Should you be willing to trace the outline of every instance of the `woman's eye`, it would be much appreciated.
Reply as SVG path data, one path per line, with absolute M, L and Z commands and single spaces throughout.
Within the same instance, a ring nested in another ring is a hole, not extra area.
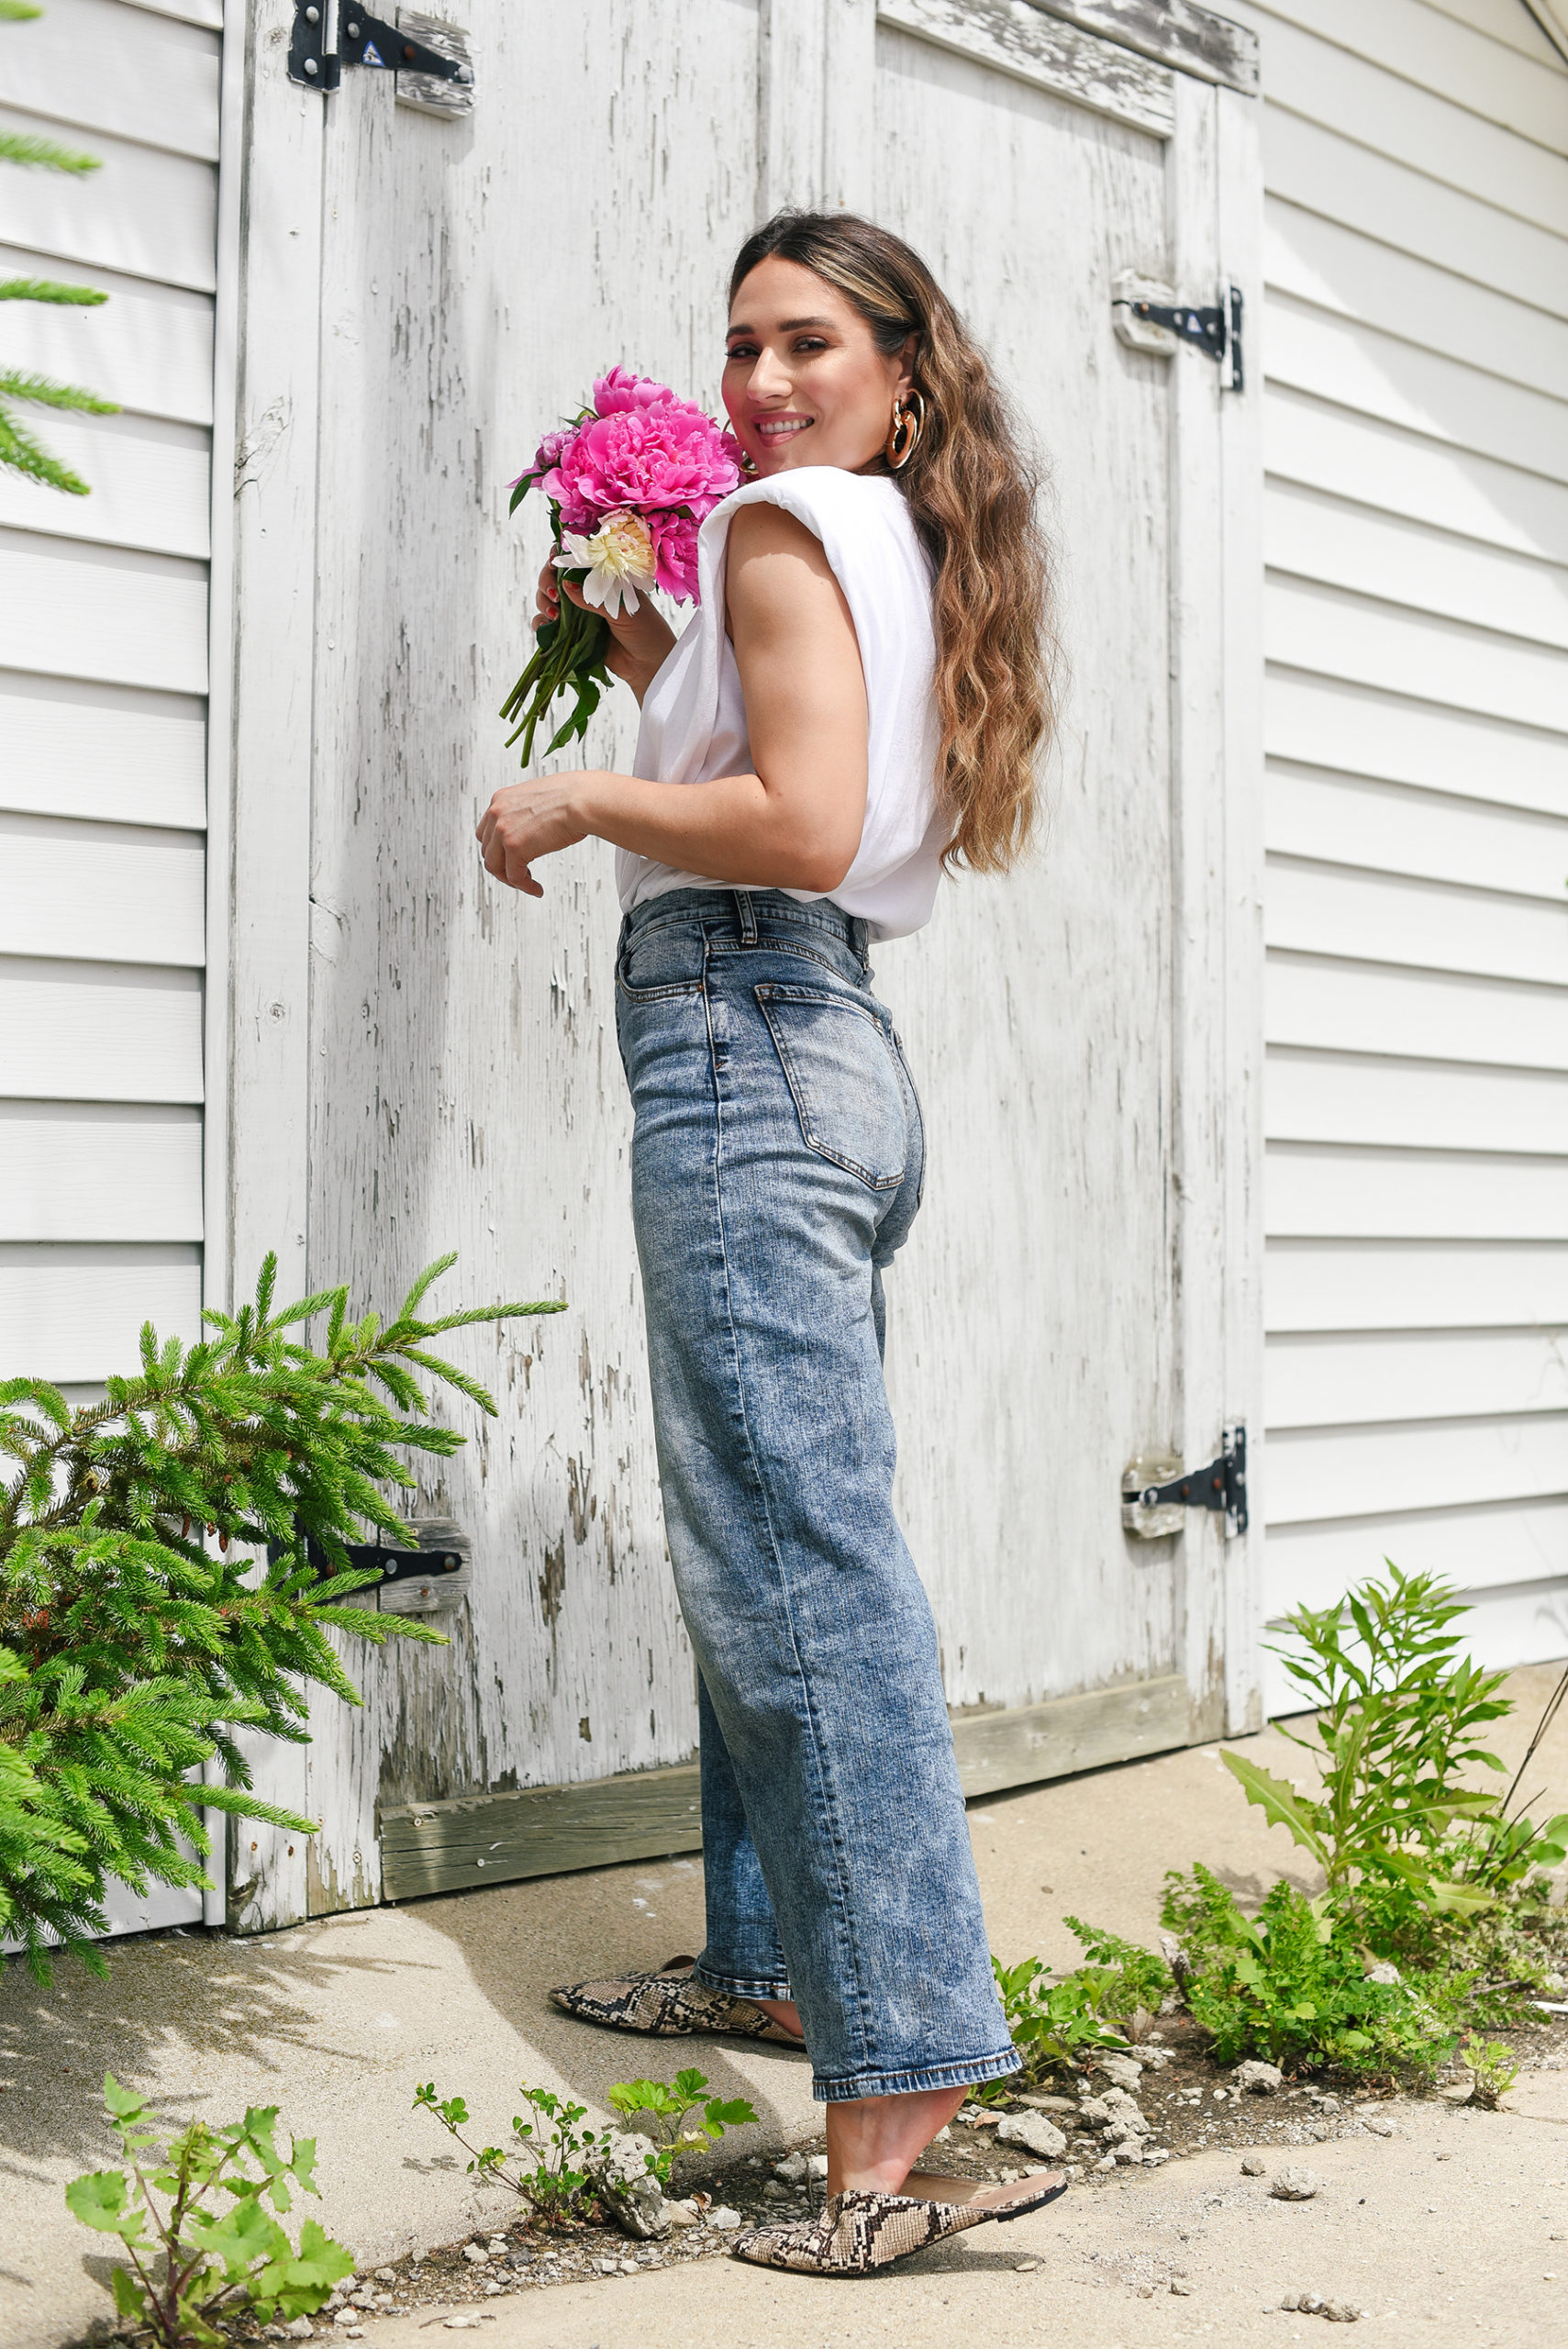
M 796 353 L 800 355 L 807 355 L 823 351 L 828 347 L 823 338 L 806 338 L 797 341 L 794 347 Z
M 727 360 L 731 361 L 739 359 L 753 359 L 757 354 L 755 347 L 751 345 L 736 345 L 729 347 L 727 352 Z

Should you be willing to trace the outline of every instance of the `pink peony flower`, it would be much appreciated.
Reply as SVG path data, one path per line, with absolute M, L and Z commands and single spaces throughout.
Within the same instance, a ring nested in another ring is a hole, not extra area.
M 601 418 L 616 412 L 665 406 L 700 416 L 704 413 L 695 403 L 684 400 L 653 379 L 639 377 L 617 365 L 595 383 L 592 406 Z
M 644 513 L 679 506 L 700 505 L 705 513 L 739 484 L 739 468 L 720 432 L 698 409 L 666 406 L 620 409 L 585 423 L 571 439 L 542 482 L 547 494 L 560 501 L 566 528 L 578 527 L 567 518 L 569 509 L 584 507 L 597 513 L 623 507 Z
M 678 512 L 650 515 L 648 521 L 655 559 L 655 584 L 679 601 L 696 600 L 698 593 L 697 540 L 701 517 L 692 512 Z

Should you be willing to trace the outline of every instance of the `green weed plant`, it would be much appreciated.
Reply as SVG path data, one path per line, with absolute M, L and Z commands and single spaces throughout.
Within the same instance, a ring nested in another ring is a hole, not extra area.
M 110 2280 L 120 2326 L 162 2349 L 216 2349 L 228 2341 L 225 2327 L 242 2317 L 262 2325 L 312 2315 L 355 2266 L 353 2256 L 310 2219 L 302 2222 L 297 2247 L 281 2222 L 296 2191 L 317 2196 L 314 2139 L 293 2139 L 286 2158 L 276 2143 L 277 2108 L 252 2108 L 239 2122 L 217 2128 L 195 2121 L 161 2145 L 156 2127 L 148 2125 L 149 2101 L 106 2075 L 104 2095 L 109 2124 L 118 2140 L 125 2165 L 80 2176 L 66 2188 L 67 2206 L 86 2227 L 118 2239 L 128 2264 L 115 2267 Z
M 467 2171 L 510 2190 L 549 2225 L 569 2226 L 583 2221 L 594 2203 L 591 2158 L 613 2132 L 582 2128 L 588 2108 L 525 2085 L 520 2092 L 528 2113 L 512 2118 L 513 2148 L 474 2144 L 462 2133 L 472 2117 L 462 2096 L 441 2099 L 433 2082 L 417 2087 L 414 2106 L 428 2110 L 469 2154 Z M 644 2079 L 612 2085 L 606 2101 L 628 2129 L 650 2134 L 642 2122 L 651 2122 L 655 2149 L 646 2156 L 646 2167 L 667 2189 L 676 2158 L 684 2152 L 710 2147 L 731 2127 L 756 2122 L 758 2116 L 748 2101 L 708 2097 L 708 2081 L 698 2071 L 681 2071 L 673 2084 Z

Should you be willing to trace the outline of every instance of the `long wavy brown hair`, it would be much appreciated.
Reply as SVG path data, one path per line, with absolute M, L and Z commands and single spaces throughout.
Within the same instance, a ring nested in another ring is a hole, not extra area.
M 983 872 L 1007 871 L 1029 845 L 1038 817 L 1037 755 L 1050 739 L 1054 721 L 1053 649 L 1050 628 L 1051 561 L 1037 514 L 1039 473 L 985 356 L 920 257 L 898 237 L 855 215 L 782 211 L 742 245 L 730 277 L 731 303 L 750 271 L 773 255 L 805 267 L 841 292 L 871 328 L 879 351 L 893 357 L 915 336 L 912 385 L 925 399 L 925 423 L 913 456 L 892 477 L 906 498 L 933 567 L 937 702 L 941 731 L 938 787 L 955 821 L 945 861 Z

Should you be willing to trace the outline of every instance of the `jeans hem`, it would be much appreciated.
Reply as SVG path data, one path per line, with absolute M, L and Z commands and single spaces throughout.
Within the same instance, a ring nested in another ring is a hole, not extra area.
M 788 1983 L 728 1976 L 717 1972 L 699 1962 L 694 1968 L 692 1979 L 713 1991 L 743 1999 L 785 2001 L 794 1998 Z
M 904 2070 L 871 2072 L 828 2079 L 814 2076 L 812 2096 L 817 2102 L 848 2101 L 880 2096 L 906 2095 L 976 2084 L 1012 2076 L 1021 2069 L 1018 2050 L 1010 2045 L 1005 2054 Z

